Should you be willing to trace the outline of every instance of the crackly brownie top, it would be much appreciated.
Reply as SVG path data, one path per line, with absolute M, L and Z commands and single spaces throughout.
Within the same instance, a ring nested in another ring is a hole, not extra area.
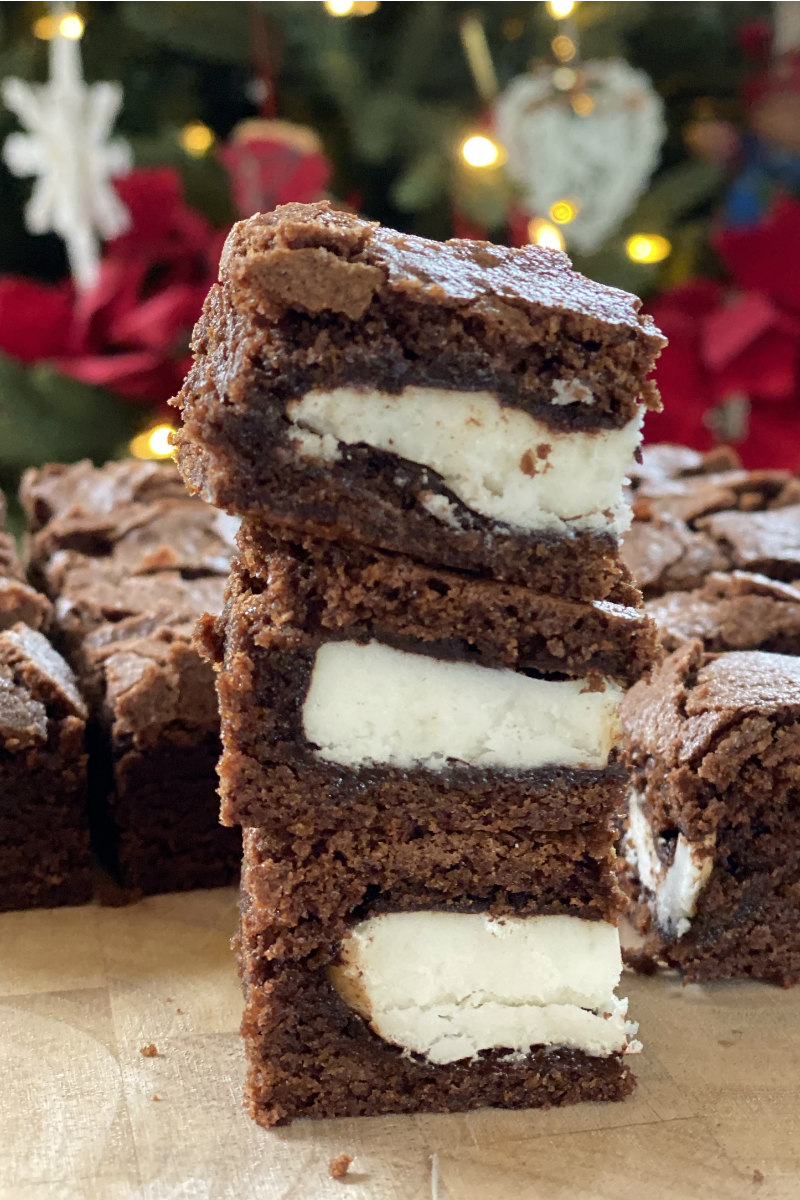
M 20 498 L 28 518 L 29 529 L 34 533 L 54 518 L 111 515 L 120 505 L 172 498 L 185 498 L 184 486 L 172 462 L 151 462 L 132 459 L 109 462 L 97 468 L 88 459 L 71 464 L 48 464 L 40 468 L 32 468 L 24 473 L 20 490 Z
M 52 607 L 48 600 L 26 582 L 24 569 L 20 560 L 14 538 L 2 529 L 4 500 L 0 492 L 0 630 L 9 629 L 20 621 L 38 630 L 49 622 Z
M 220 282 L 232 285 L 240 300 L 271 317 L 289 307 L 310 313 L 339 312 L 355 320 L 363 315 L 376 294 L 388 290 L 455 307 L 471 306 L 487 316 L 493 308 L 508 321 L 527 320 L 532 312 L 550 311 L 576 314 L 608 327 L 624 327 L 636 338 L 650 343 L 655 354 L 665 343 L 649 317 L 640 314 L 640 301 L 629 293 L 591 281 L 574 270 L 566 254 L 533 245 L 517 249 L 469 240 L 434 241 L 388 229 L 323 203 L 289 204 L 237 223 L 228 236 L 220 263 Z
M 14 628 L 0 632 L 0 734 L 6 749 L 19 749 L 46 740 L 48 718 L 75 717 L 86 720 L 86 708 L 71 669 L 41 633 L 19 622 Z
M 712 573 L 701 588 L 692 591 L 674 592 L 647 603 L 646 608 L 659 627 L 662 643 L 669 652 L 688 640 L 700 639 L 708 651 L 762 649 L 785 653 L 800 653 L 800 589 L 757 574 L 737 571 L 728 574 Z
M 708 452 L 700 452 L 685 446 L 669 443 L 655 443 L 642 446 L 640 453 L 640 461 L 633 464 L 628 474 L 633 489 L 654 490 L 667 481 L 734 470 L 742 466 L 736 451 L 732 447 L 720 446 Z
M 739 756 L 744 751 L 756 754 L 766 746 L 763 740 L 765 726 L 774 722 L 797 721 L 800 716 L 800 657 L 757 651 L 737 651 L 715 655 L 704 654 L 701 642 L 689 642 L 671 654 L 649 680 L 637 683 L 623 701 L 622 713 L 626 745 L 635 760 L 655 759 L 660 769 L 675 769 L 684 766 L 699 768 L 701 774 L 709 774 L 703 759 L 718 757 L 726 739 L 731 752 Z M 734 730 L 737 746 L 729 739 Z M 721 764 L 714 764 L 715 773 L 719 774 Z

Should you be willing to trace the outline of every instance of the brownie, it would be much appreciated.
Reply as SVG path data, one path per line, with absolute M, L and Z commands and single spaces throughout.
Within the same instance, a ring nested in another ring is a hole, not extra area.
M 0 910 L 86 903 L 91 897 L 90 847 L 86 802 L 85 706 L 70 668 L 40 632 L 20 622 L 0 632 Z
M 51 614 L 51 606 L 46 597 L 27 583 L 24 568 L 20 560 L 15 540 L 12 535 L 4 530 L 6 508 L 4 495 L 0 491 L 0 631 L 10 628 L 20 621 L 33 629 L 43 629 L 48 625 Z
M 800 655 L 800 588 L 753 573 L 734 571 L 728 574 L 716 573 L 709 575 L 702 587 L 691 591 L 669 593 L 647 603 L 647 610 L 659 628 L 660 641 L 668 652 L 685 642 L 700 639 L 707 651 L 716 653 L 734 650 L 760 650 L 783 654 Z
M 735 450 L 728 446 L 719 446 L 707 452 L 700 452 L 686 446 L 669 443 L 654 443 L 645 445 L 641 448 L 638 458 L 631 466 L 628 473 L 631 489 L 635 492 L 639 490 L 652 491 L 662 486 L 665 482 L 734 470 L 741 467 L 741 462 Z
M 642 482 L 635 493 L 633 525 L 622 541 L 622 556 L 647 600 L 667 592 L 699 588 L 709 572 L 739 569 L 762 574 L 788 582 L 800 577 L 800 483 L 786 471 L 733 471 L 667 479 L 661 477 L 648 484 Z
M 219 728 L 212 671 L 191 646 L 196 618 L 221 606 L 235 521 L 186 496 L 173 464 L 126 461 L 95 468 L 86 462 L 68 466 L 57 464 L 26 473 L 21 493 L 30 524 L 31 571 L 52 598 L 57 639 L 78 674 L 91 708 L 89 732 L 91 751 L 90 812 L 95 848 L 127 892 L 133 895 L 226 884 L 236 878 L 240 846 L 237 834 L 219 827 L 215 767 L 219 754 Z
M 455 568 L 578 598 L 618 598 L 629 583 L 617 560 L 617 541 L 626 515 L 617 482 L 637 443 L 642 404 L 655 408 L 658 394 L 647 377 L 664 342 L 633 296 L 589 281 L 574 271 L 565 255 L 534 246 L 515 249 L 468 241 L 434 242 L 388 230 L 324 204 L 292 204 L 234 225 L 222 254 L 219 283 L 211 289 L 194 336 L 195 362 L 175 403 L 184 421 L 176 437 L 178 465 L 189 487 L 225 510 L 337 541 L 358 542 L 409 555 L 432 565 Z M 580 443 L 584 470 L 576 472 L 572 454 Z M 613 464 L 597 474 L 596 462 Z
M 625 848 L 638 888 L 638 919 L 660 959 L 683 970 L 688 981 L 751 977 L 788 985 L 800 979 L 800 658 L 761 651 L 735 651 L 708 655 L 698 641 L 686 643 L 671 654 L 649 682 L 638 682 L 623 702 L 626 759 L 632 771 L 632 788 Z
M 223 614 L 204 623 L 202 638 L 206 654 L 216 665 L 224 751 L 219 767 L 223 822 L 258 826 L 276 839 L 331 836 L 346 809 L 349 829 L 381 828 L 381 836 L 396 836 L 409 830 L 564 829 L 590 820 L 605 821 L 621 803 L 624 777 L 612 753 L 595 766 L 561 765 L 557 756 L 536 769 L 473 764 L 453 759 L 431 765 L 402 766 L 366 761 L 346 769 L 335 759 L 327 762 L 305 732 L 303 717 L 322 648 L 380 645 L 433 661 L 485 668 L 479 686 L 516 674 L 545 680 L 580 681 L 584 692 L 603 693 L 607 685 L 625 686 L 649 668 L 656 654 L 655 629 L 639 612 L 606 603 L 583 605 L 535 595 L 517 587 L 424 568 L 413 561 L 364 550 L 356 558 L 325 541 L 302 546 L 276 540 L 254 576 L 245 569 L 248 553 L 234 563 Z
M 523 1055 L 497 1049 L 442 1064 L 380 1038 L 338 984 L 334 973 L 344 939 L 353 925 L 380 916 L 439 913 L 484 914 L 501 921 L 535 915 L 565 913 L 601 924 L 617 911 L 617 898 L 610 894 L 587 910 L 567 866 L 587 854 L 575 830 L 560 842 L 541 838 L 529 855 L 503 839 L 477 839 L 459 834 L 430 842 L 418 838 L 381 845 L 378 852 L 341 857 L 337 848 L 319 864 L 312 855 L 276 863 L 259 830 L 245 830 L 239 958 L 246 1002 L 242 1026 L 248 1062 L 245 1104 L 256 1121 L 267 1126 L 301 1117 L 336 1117 L 388 1112 L 461 1111 L 486 1105 L 515 1108 L 625 1098 L 635 1085 L 622 1051 L 600 1056 L 565 1047 L 530 1046 Z M 339 844 L 354 847 L 343 823 Z

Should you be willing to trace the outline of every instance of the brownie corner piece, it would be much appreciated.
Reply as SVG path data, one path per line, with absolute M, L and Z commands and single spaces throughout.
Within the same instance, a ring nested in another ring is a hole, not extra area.
M 800 770 L 800 658 L 756 650 L 707 654 L 696 640 L 676 649 L 648 682 L 637 683 L 622 704 L 627 761 L 633 774 L 624 852 L 638 882 L 639 921 L 647 925 L 664 961 L 681 968 L 689 981 L 749 977 L 787 984 L 800 980 L 800 824 L 797 802 L 797 781 Z

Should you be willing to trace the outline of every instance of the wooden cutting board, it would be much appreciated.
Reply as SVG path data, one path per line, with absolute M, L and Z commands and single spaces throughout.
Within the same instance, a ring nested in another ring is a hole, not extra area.
M 239 1105 L 244 1062 L 236 1030 L 242 1003 L 228 942 L 235 923 L 235 892 L 225 890 L 153 898 L 124 909 L 87 908 L 0 915 L 0 1197 L 4 1200 L 517 1200 L 633 1200 L 800 1197 L 800 993 L 751 983 L 682 987 L 675 975 L 623 979 L 646 1049 L 635 1061 L 640 1086 L 632 1099 L 621 1105 L 586 1105 L 548 1112 L 498 1112 L 299 1123 L 269 1132 L 253 1126 Z M 346 1182 L 330 1178 L 328 1161 L 343 1152 L 355 1157 Z M 158 1056 L 144 1058 L 139 1049 L 153 1042 Z

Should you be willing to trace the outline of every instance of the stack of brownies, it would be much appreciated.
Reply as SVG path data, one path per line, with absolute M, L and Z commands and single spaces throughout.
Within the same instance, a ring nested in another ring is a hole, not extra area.
M 0 910 L 82 903 L 89 899 L 92 891 L 86 797 L 87 763 L 84 740 L 87 713 L 70 668 L 41 631 L 50 625 L 51 605 L 26 582 L 12 536 L 4 532 L 5 504 L 0 492 Z
M 648 449 L 633 478 L 637 519 L 625 540 L 624 556 L 640 579 L 669 657 L 648 683 L 640 682 L 625 699 L 623 714 L 627 759 L 633 773 L 625 851 L 629 863 L 637 923 L 655 957 L 681 968 L 689 980 L 752 977 L 788 984 L 800 981 L 800 657 L 800 483 L 786 471 L 743 471 L 728 451 L 702 456 L 683 447 L 659 446 Z
M 647 376 L 663 342 L 631 297 L 576 275 L 565 255 L 530 246 L 518 251 L 462 241 L 439 244 L 387 230 L 324 205 L 291 205 L 235 226 L 195 335 L 195 363 L 175 404 L 183 411 L 176 459 L 189 488 L 243 520 L 222 615 L 204 622 L 203 643 L 216 668 L 223 743 L 220 771 L 223 821 L 245 827 L 239 960 L 246 995 L 247 1098 L 251 1114 L 265 1126 L 297 1117 L 537 1105 L 624 1097 L 634 1084 L 623 1055 L 635 1045 L 624 1002 L 613 993 L 621 973 L 613 819 L 624 797 L 625 777 L 616 754 L 622 692 L 648 668 L 656 652 L 655 633 L 618 554 L 623 476 L 639 440 L 643 404 L 656 402 Z
M 26 472 L 20 494 L 28 519 L 31 575 L 53 601 L 53 637 L 75 671 L 89 708 L 90 819 L 95 848 L 129 896 L 226 884 L 236 878 L 241 846 L 237 835 L 219 826 L 215 768 L 219 753 L 219 728 L 212 672 L 191 644 L 195 622 L 203 612 L 220 610 L 236 522 L 197 500 L 188 498 L 174 464 L 127 460 L 96 468 L 86 461 L 67 466 L 55 464 Z

